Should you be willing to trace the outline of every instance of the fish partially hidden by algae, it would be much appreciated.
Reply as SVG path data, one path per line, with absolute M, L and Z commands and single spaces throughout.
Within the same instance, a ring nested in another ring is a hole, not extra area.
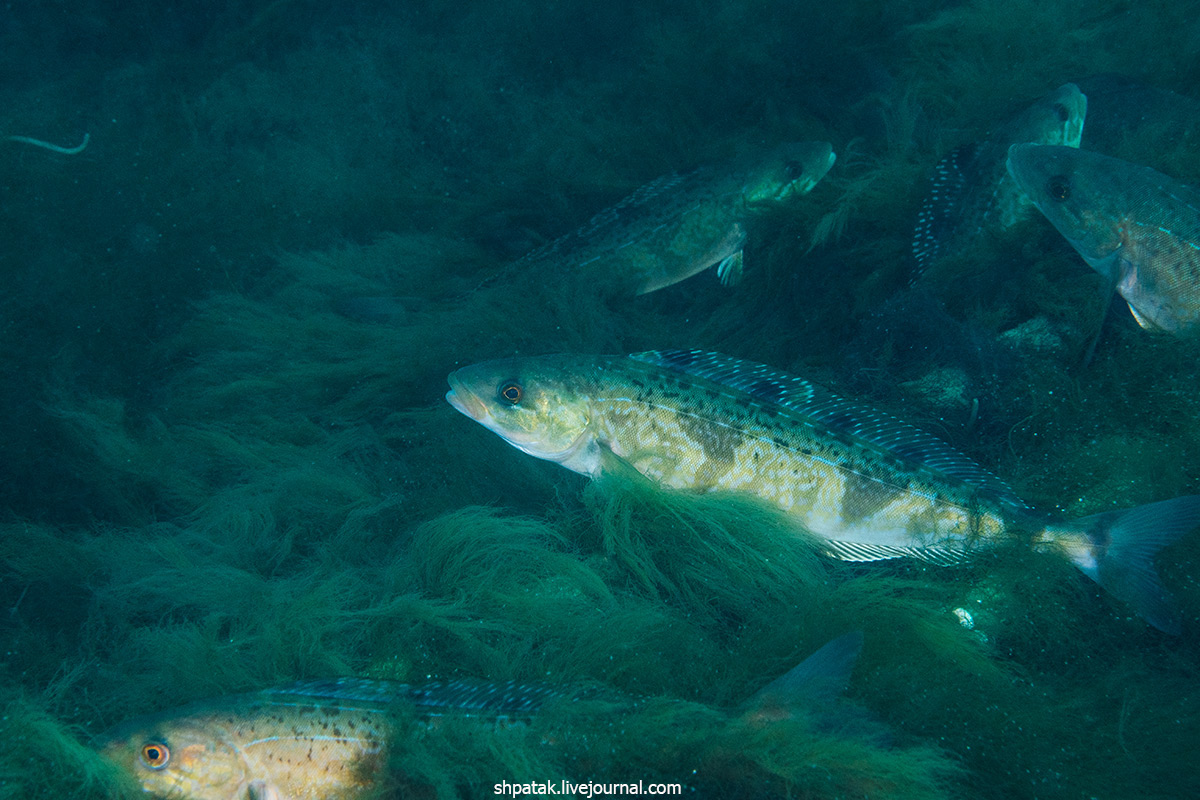
M 1006 168 L 1045 216 L 1093 269 L 1102 274 L 1126 301 L 1136 321 L 1144 329 L 1192 336 L 1200 331 L 1200 192 L 1152 169 L 1093 152 L 1050 146 L 1016 145 L 1010 149 Z
M 579 275 L 621 293 L 645 294 L 664 288 L 716 265 L 721 282 L 730 286 L 742 277 L 743 250 L 754 214 L 812 190 L 828 172 L 836 157 L 828 142 L 801 142 L 782 145 L 762 155 L 745 158 L 728 168 L 704 167 L 687 172 L 668 174 L 644 186 L 614 206 L 601 211 L 580 228 L 545 245 L 516 262 L 513 270 L 536 275 L 559 270 Z
M 369 679 L 342 678 L 299 682 L 262 691 L 212 699 L 125 723 L 100 737 L 97 749 L 151 794 L 189 800 L 347 800 L 374 795 L 384 786 L 389 751 L 403 746 L 401 714 L 429 726 L 441 718 L 472 719 L 485 724 L 523 725 L 553 704 L 577 702 L 597 694 L 596 688 L 558 687 L 543 684 L 493 683 L 463 680 L 416 685 Z M 845 690 L 862 645 L 863 634 L 852 631 L 829 642 L 783 676 L 777 678 L 736 709 L 739 718 L 756 725 L 790 718 L 804 709 L 820 711 Z M 637 699 L 621 695 L 616 701 L 630 707 Z
M 821 538 L 830 555 L 848 561 L 870 561 L 908 556 L 940 564 L 954 563 L 991 544 L 1014 540 L 1059 552 L 1107 590 L 1132 604 L 1150 624 L 1167 633 L 1180 633 L 1180 614 L 1154 572 L 1154 555 L 1200 524 L 1200 496 L 1189 496 L 1072 520 L 1055 520 L 1032 511 L 1005 483 L 934 437 L 889 416 L 845 400 L 818 385 L 764 366 L 700 351 L 654 351 L 626 357 L 558 355 L 489 361 L 460 369 L 449 376 L 448 403 L 524 452 L 594 477 L 603 473 L 615 456 L 664 486 L 697 491 L 726 490 L 751 493 L 793 514 L 802 527 Z
M 1087 114 L 1087 99 L 1076 84 L 1067 83 L 1040 99 L 1018 114 L 997 126 L 983 142 L 972 143 L 955 148 L 936 165 L 929 192 L 920 209 L 913 233 L 912 250 L 916 266 L 914 282 L 941 257 L 956 250 L 981 233 L 1008 230 L 1030 210 L 1030 200 L 1006 172 L 1005 164 L 1009 148 L 1013 143 L 1026 142 L 1079 147 Z

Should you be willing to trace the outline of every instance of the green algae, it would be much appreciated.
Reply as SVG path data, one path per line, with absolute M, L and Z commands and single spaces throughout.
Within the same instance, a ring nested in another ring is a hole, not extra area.
M 81 731 L 63 724 L 58 716 L 47 711 L 44 705 L 34 700 L 13 696 L 6 692 L 0 706 L 0 734 L 5 740 L 4 758 L 0 766 L 0 797 L 17 799 L 21 798 L 88 797 L 128 798 L 138 797 L 141 793 L 118 769 L 81 741 Z

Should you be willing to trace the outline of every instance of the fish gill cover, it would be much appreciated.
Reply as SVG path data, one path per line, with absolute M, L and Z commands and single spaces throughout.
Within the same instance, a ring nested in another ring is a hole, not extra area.
M 634 474 L 593 482 L 514 452 L 442 403 L 446 373 L 466 363 L 521 354 L 708 349 L 807 376 L 939 436 L 1041 508 L 1076 517 L 1197 492 L 1195 342 L 1148 336 L 1111 307 L 1098 276 L 1039 218 L 965 244 L 910 290 L 912 230 L 936 164 L 1063 83 L 1116 74 L 1148 91 L 1109 91 L 1087 111 L 1114 110 L 1097 147 L 1194 183 L 1198 174 L 1185 103 L 1200 78 L 1196 23 L 1187 5 L 1096 2 L 702 3 L 365 3 L 259 2 L 140 4 L 87 1 L 8 8 L 0 22 L 1 134 L 87 148 L 68 155 L 7 138 L 0 145 L 0 269 L 4 270 L 0 570 L 0 797 L 139 797 L 86 743 L 112 724 L 193 701 L 310 678 L 465 679 L 590 684 L 649 699 L 623 716 L 558 713 L 525 728 L 409 727 L 375 795 L 489 796 L 499 780 L 667 781 L 712 797 L 1176 797 L 1197 793 L 1190 743 L 1198 740 L 1196 536 L 1166 551 L 1158 565 L 1184 611 L 1183 637 L 1164 638 L 1058 560 L 1013 549 L 961 568 L 827 563 L 766 508 L 739 496 L 664 493 Z M 569 232 L 660 175 L 723 163 L 784 141 L 831 141 L 838 161 L 812 192 L 755 219 L 740 285 L 727 289 L 709 272 L 641 298 L 601 296 L 571 274 L 512 271 L 524 253 Z M 831 638 L 862 629 L 866 644 L 841 707 L 757 727 L 737 715 L 737 705 Z

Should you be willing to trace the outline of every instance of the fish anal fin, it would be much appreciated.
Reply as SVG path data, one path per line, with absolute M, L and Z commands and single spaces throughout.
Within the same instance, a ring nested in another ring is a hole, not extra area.
M 903 558 L 911 558 L 940 566 L 951 566 L 965 563 L 969 558 L 969 553 L 960 549 L 934 546 L 926 547 L 878 545 L 838 540 L 830 540 L 824 543 L 830 555 L 840 560 L 854 562 L 867 562 Z

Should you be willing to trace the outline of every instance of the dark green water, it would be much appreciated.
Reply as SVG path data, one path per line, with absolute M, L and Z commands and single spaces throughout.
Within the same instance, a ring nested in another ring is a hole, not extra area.
M 571 720 L 579 735 L 555 743 L 482 731 L 475 740 L 406 742 L 393 760 L 397 784 L 419 796 L 488 796 L 499 780 L 672 781 L 703 797 L 1173 798 L 1200 791 L 1193 755 L 1200 740 L 1198 534 L 1165 551 L 1159 567 L 1184 612 L 1183 636 L 1164 637 L 1058 559 L 1016 551 L 953 570 L 903 563 L 851 567 L 820 560 L 768 512 L 729 499 L 664 497 L 633 481 L 599 485 L 521 454 L 444 404 L 445 376 L 462 363 L 515 354 L 709 348 L 799 373 L 884 408 L 950 441 L 1046 511 L 1075 517 L 1200 491 L 1196 343 L 1145 335 L 1055 231 L 1037 217 L 950 256 L 910 291 L 911 230 L 935 162 L 1064 82 L 1107 72 L 1188 96 L 1200 80 L 1195 3 L 1029 2 L 816 4 L 779 2 L 279 3 L 15 3 L 0 10 L 0 133 L 88 147 L 68 156 L 13 141 L 0 142 L 0 705 L 0 796 L 101 798 L 120 791 L 80 743 L 117 721 L 201 698 L 309 677 L 353 674 L 421 681 L 431 676 L 597 683 L 656 699 L 625 719 Z M 839 161 L 813 193 L 755 223 L 742 284 L 727 290 L 709 273 L 636 300 L 599 299 L 582 287 L 504 274 L 504 265 L 660 175 L 787 140 L 830 140 Z M 747 732 L 728 710 L 836 634 L 865 631 L 845 720 L 808 720 Z M 1189 124 L 1130 114 L 1119 153 L 1193 182 L 1200 174 Z M 971 611 L 976 629 L 960 626 L 954 608 Z

